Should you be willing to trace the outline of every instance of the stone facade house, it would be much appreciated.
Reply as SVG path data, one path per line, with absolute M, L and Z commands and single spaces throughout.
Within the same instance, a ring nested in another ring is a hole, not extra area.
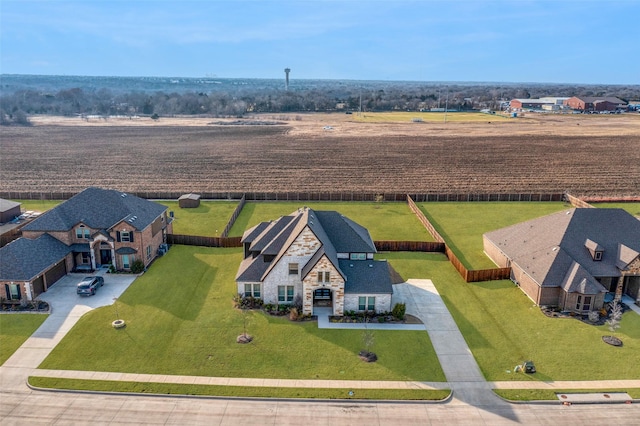
M 119 191 L 90 187 L 45 213 L 22 228 L 22 237 L 0 249 L 0 296 L 9 299 L 19 298 L 25 295 L 29 299 L 41 293 L 70 271 L 89 272 L 101 267 L 109 267 L 121 271 L 128 271 L 135 260 L 141 260 L 146 268 L 157 255 L 159 247 L 166 242 L 166 234 L 172 233 L 172 224 L 166 213 L 166 206 Z
M 263 222 L 245 232 L 242 238 L 245 259 L 241 262 L 236 278 L 238 293 L 262 299 L 265 303 L 278 304 L 292 304 L 298 295 L 302 300 L 303 314 L 313 314 L 315 306 L 330 306 L 334 315 L 343 315 L 345 311 L 367 311 L 383 312 L 391 310 L 391 298 L 393 290 L 388 262 L 374 260 L 375 246 L 367 230 L 363 227 L 335 211 L 316 211 L 305 207 L 291 214 L 270 222 Z
M 605 301 L 627 297 L 634 301 L 640 300 L 640 221 L 623 209 L 580 208 L 559 212 L 487 233 L 483 235 L 484 251 L 499 267 L 511 267 L 513 280 L 537 305 L 552 306 L 580 314 L 603 308 Z

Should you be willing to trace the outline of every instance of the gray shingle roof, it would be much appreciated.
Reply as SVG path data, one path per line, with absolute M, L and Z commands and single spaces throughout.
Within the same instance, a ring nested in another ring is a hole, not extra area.
M 559 212 L 487 233 L 484 235 L 506 254 L 512 261 L 520 266 L 542 286 L 561 286 L 573 262 L 578 263 L 591 277 L 620 277 L 620 270 L 616 265 L 619 261 L 619 243 L 633 251 L 640 252 L 640 221 L 624 210 L 616 209 L 584 208 Z M 585 244 L 588 240 L 597 242 L 598 248 L 604 252 L 600 261 L 594 260 Z M 625 259 L 633 260 L 633 252 L 623 251 L 627 254 Z
M 392 294 L 393 288 L 390 276 L 388 263 L 385 261 L 375 261 L 371 260 L 365 261 L 353 261 L 341 259 L 339 262 L 340 268 L 346 274 L 345 290 L 345 294 Z
M 47 234 L 43 235 L 35 239 L 19 238 L 0 249 L 0 280 L 13 281 L 30 281 L 55 264 L 63 260 L 66 255 L 71 252 L 71 248 L 67 246 L 55 238 Z
M 80 222 L 94 229 L 109 229 L 124 220 L 138 230 L 143 230 L 168 208 L 166 206 L 119 191 L 90 187 L 43 214 L 22 228 L 27 231 L 68 231 Z
M 16 207 L 21 205 L 21 203 L 8 200 L 0 198 L 0 212 L 5 212 Z

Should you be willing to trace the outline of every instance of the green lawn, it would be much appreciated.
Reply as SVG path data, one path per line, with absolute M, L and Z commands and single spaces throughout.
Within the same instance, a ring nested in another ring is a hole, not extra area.
M 509 281 L 496 281 L 466 284 L 442 254 L 420 253 L 384 253 L 377 256 L 386 258 L 403 278 L 429 278 L 433 281 L 471 349 L 487 380 L 492 381 L 521 380 L 592 380 L 615 379 L 640 379 L 640 365 L 637 361 L 637 355 L 640 351 L 640 316 L 631 311 L 624 313 L 620 328 L 615 335 L 625 342 L 623 347 L 613 347 L 602 342 L 601 336 L 611 334 L 606 326 L 595 327 L 573 319 L 548 318 L 525 296 L 523 292 Z M 512 368 L 528 358 L 535 362 L 538 371 L 535 375 L 515 374 Z
M 97 309 L 85 315 L 42 364 L 40 368 L 212 376 L 319 379 L 444 381 L 444 376 L 427 333 L 416 331 L 376 331 L 373 349 L 380 359 L 374 363 L 363 363 L 357 355 L 362 348 L 362 330 L 319 330 L 315 322 L 293 323 L 284 318 L 267 316 L 261 312 L 249 312 L 248 333 L 254 336 L 254 342 L 246 345 L 236 344 L 236 337 L 243 332 L 242 313 L 232 308 L 232 297 L 236 291 L 234 277 L 242 256 L 241 249 L 221 249 L 185 246 L 174 246 L 126 291 L 113 306 Z M 119 317 L 127 321 L 127 327 L 117 330 L 110 326 L 116 316 L 116 307 Z
M 58 205 L 64 201 L 58 200 L 13 200 L 13 201 L 21 203 L 21 208 L 22 212 L 29 211 L 44 212 Z
M 35 332 L 46 319 L 49 316 L 45 314 L 0 314 L 0 366 Z
M 467 269 L 479 269 L 494 268 L 495 264 L 484 254 L 482 235 L 487 232 L 558 211 L 570 208 L 570 205 L 559 202 L 426 202 L 417 204 L 420 209 L 424 213 Z
M 631 214 L 635 216 L 640 216 L 640 203 L 624 202 L 618 203 L 589 203 L 593 206 L 599 208 L 620 208 L 625 210 Z
M 368 229 L 373 240 L 414 241 L 434 241 L 411 211 L 405 202 L 386 202 L 382 203 L 368 202 L 315 202 L 301 201 L 299 202 L 247 202 L 230 232 L 230 236 L 241 236 L 245 230 L 261 222 L 273 220 L 293 212 L 300 207 L 307 206 L 317 210 L 335 210 Z
M 180 208 L 177 201 L 163 201 L 158 202 L 174 212 L 173 233 L 178 234 L 204 236 L 220 236 L 230 219 L 238 204 L 237 202 L 223 201 L 201 201 L 200 206 L 196 208 Z
M 416 119 L 420 119 L 424 122 L 445 123 L 445 112 L 365 112 L 361 115 L 355 114 L 352 115 L 352 121 L 375 123 L 404 122 L 409 123 Z M 499 122 L 511 120 L 511 119 L 499 114 L 488 114 L 476 112 L 446 112 L 446 122 Z M 420 126 L 420 123 L 415 124 Z
M 557 394 L 578 393 L 607 393 L 626 392 L 634 399 L 640 398 L 640 388 L 628 388 L 626 389 L 568 389 L 558 390 L 536 389 L 494 389 L 494 392 L 502 398 L 512 401 L 539 401 L 548 400 L 557 401 L 558 399 Z
M 91 380 L 66 379 L 31 376 L 28 382 L 33 386 L 44 388 L 118 392 L 126 392 L 162 394 L 201 395 L 268 398 L 294 398 L 349 399 L 360 400 L 364 399 L 385 400 L 443 400 L 449 396 L 450 390 L 400 389 L 357 389 L 321 388 L 264 387 L 207 385 L 136 382 Z

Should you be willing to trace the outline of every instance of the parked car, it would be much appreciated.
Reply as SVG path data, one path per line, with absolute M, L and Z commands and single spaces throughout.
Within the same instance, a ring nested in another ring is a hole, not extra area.
M 93 277 L 89 276 L 83 279 L 77 286 L 77 295 L 94 295 L 98 287 L 104 286 L 104 281 L 103 277 L 97 276 Z

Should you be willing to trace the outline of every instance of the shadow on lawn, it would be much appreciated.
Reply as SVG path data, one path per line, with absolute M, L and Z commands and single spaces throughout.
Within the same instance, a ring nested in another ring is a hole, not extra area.
M 194 251 L 187 262 L 177 262 L 190 265 L 187 271 L 183 266 L 168 268 L 162 263 L 174 261 L 171 257 L 173 251 L 169 250 L 168 254 L 156 261 L 155 269 L 151 269 L 137 280 L 136 285 L 132 287 L 120 298 L 120 302 L 133 306 L 142 305 L 150 306 L 166 312 L 180 319 L 192 321 L 197 319 L 214 285 L 218 269 L 195 257 L 198 252 Z M 161 283 L 161 289 L 157 283 Z

